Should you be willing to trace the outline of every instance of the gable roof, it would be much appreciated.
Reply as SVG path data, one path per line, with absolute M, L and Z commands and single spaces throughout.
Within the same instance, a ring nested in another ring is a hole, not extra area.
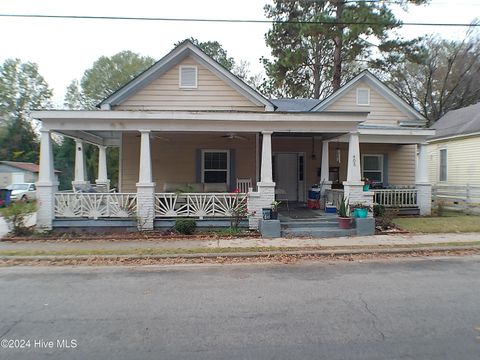
M 150 67 L 102 101 L 97 107 L 114 106 L 119 104 L 163 74 L 187 57 L 190 56 L 248 99 L 258 106 L 265 106 L 267 111 L 272 111 L 276 108 L 268 99 L 258 92 L 206 54 L 197 46 L 189 40 L 185 40 L 165 56 Z
M 456 136 L 466 135 L 476 133 L 480 133 L 480 101 L 476 104 L 455 110 L 452 110 L 448 112 L 430 127 L 431 129 L 435 129 L 436 131 L 435 135 L 429 139 L 435 139 Z
M 320 111 L 324 110 L 336 100 L 346 93 L 356 84 L 362 80 L 366 80 L 370 85 L 383 95 L 401 111 L 406 114 L 420 120 L 426 120 L 420 113 L 407 103 L 379 79 L 368 70 L 364 70 L 359 74 L 345 84 L 339 89 L 323 100 L 316 106 L 311 111 Z
M 283 99 L 269 99 L 276 107 L 276 111 L 283 112 L 308 112 L 315 106 L 319 104 L 320 100 L 316 99 L 312 99 L 304 98 L 292 99 L 287 98 Z
M 4 161 L 0 161 L 0 163 L 6 165 L 30 172 L 37 173 L 39 172 L 39 165 L 37 164 L 32 163 L 28 162 L 24 162 Z M 55 170 L 55 172 L 60 173 L 60 171 L 59 170 Z

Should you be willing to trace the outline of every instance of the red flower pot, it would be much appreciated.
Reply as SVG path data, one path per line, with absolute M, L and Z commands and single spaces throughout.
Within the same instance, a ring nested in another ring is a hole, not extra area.
M 349 229 L 352 221 L 353 219 L 349 217 L 345 218 L 346 217 L 340 217 L 336 218 L 338 219 L 339 228 L 344 229 Z

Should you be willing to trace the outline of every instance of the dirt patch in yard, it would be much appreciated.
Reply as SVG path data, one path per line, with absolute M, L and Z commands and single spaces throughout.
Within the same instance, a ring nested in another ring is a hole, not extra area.
M 45 241 L 72 242 L 95 241 L 157 241 L 200 240 L 235 239 L 236 238 L 261 238 L 260 232 L 254 231 L 247 231 L 232 235 L 210 231 L 198 232 L 191 235 L 176 234 L 171 232 L 159 231 L 152 231 L 150 232 L 128 232 L 90 233 L 76 233 L 72 232 L 64 233 L 51 233 L 39 235 L 23 236 L 7 236 L 1 239 L 0 241 L 19 242 L 31 241 L 40 242 Z
M 358 262 L 380 260 L 386 260 L 400 258 L 441 257 L 480 255 L 480 249 L 461 250 L 431 251 L 413 251 L 406 253 L 395 253 L 391 254 L 381 253 L 365 253 L 350 255 L 338 255 L 333 253 L 329 255 L 307 255 L 290 254 L 270 255 L 251 257 L 225 257 L 221 256 L 210 258 L 189 258 L 185 257 L 159 258 L 133 258 L 120 256 L 107 258 L 97 257 L 78 259 L 60 259 L 56 260 L 36 259 L 0 259 L 0 267 L 19 266 L 134 266 L 157 265 L 201 264 L 244 264 L 253 263 L 292 264 L 304 262 L 324 262 L 328 263 L 341 261 L 345 262 L 354 261 Z

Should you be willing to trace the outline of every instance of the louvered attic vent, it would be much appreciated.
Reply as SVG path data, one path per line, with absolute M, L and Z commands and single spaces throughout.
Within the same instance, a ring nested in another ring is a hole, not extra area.
M 182 88 L 190 89 L 197 88 L 197 67 L 195 66 L 180 66 L 180 72 L 179 87 Z
M 370 105 L 370 90 L 367 88 L 357 88 L 357 97 L 356 101 L 357 105 L 363 106 L 367 106 Z

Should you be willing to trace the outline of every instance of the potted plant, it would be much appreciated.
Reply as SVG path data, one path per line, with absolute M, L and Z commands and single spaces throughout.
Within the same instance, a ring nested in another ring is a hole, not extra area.
M 359 218 L 365 218 L 368 216 L 368 212 L 371 211 L 371 207 L 362 203 L 356 203 L 351 206 L 352 210 L 353 209 L 352 213 L 354 217 Z
M 371 185 L 371 181 L 367 178 L 366 177 L 362 178 L 362 180 L 364 183 L 363 187 L 363 191 L 369 191 Z
M 344 197 L 342 197 L 342 199 L 337 208 L 338 220 L 339 227 L 342 229 L 349 229 L 352 221 L 352 218 L 350 217 L 349 204 L 348 199 Z
M 278 219 L 278 208 L 281 203 L 281 201 L 278 201 L 276 200 L 272 202 L 271 205 L 272 212 L 271 213 L 271 219 L 275 219 L 274 220 Z

